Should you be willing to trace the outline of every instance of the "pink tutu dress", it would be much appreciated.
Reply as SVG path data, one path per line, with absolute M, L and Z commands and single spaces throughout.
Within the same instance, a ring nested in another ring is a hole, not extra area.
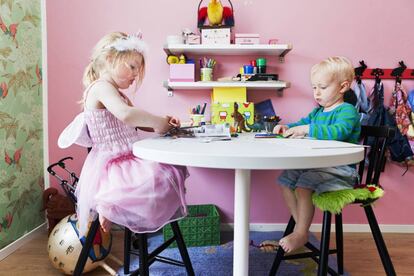
M 122 122 L 106 109 L 96 109 L 94 110 L 86 110 L 77 116 L 73 122 L 62 132 L 58 142 L 59 146 L 64 148 L 74 143 L 93 148 L 86 159 L 82 169 L 76 191 L 77 201 L 77 211 L 80 234 L 83 235 L 87 232 L 88 222 L 94 219 L 98 213 L 114 223 L 127 227 L 132 231 L 138 233 L 155 232 L 168 223 L 182 218 L 187 215 L 185 196 L 184 182 L 188 175 L 186 167 L 169 165 L 141 159 L 132 154 L 132 144 L 139 139 L 136 131 Z

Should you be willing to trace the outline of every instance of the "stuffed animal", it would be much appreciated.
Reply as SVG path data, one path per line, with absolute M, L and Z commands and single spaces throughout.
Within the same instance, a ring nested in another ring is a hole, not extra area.
M 224 19 L 224 26 L 234 27 L 234 19 L 233 10 L 231 7 L 223 6 L 219 0 L 211 0 L 207 7 L 203 7 L 199 8 L 198 13 L 198 27 L 203 27 L 207 18 L 209 19 L 209 26 L 221 26 Z
M 69 215 L 75 213 L 75 208 L 73 203 L 69 198 L 58 193 L 58 190 L 55 188 L 47 188 L 43 193 L 43 209 L 41 210 L 46 210 L 48 222 L 48 230 L 49 234 L 55 226 L 60 220 Z

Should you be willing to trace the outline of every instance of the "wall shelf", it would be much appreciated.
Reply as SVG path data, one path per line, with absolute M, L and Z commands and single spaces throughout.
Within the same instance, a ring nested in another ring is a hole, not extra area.
M 205 45 L 201 44 L 197 45 L 177 44 L 164 44 L 164 50 L 167 55 L 174 54 L 172 55 L 187 54 L 195 54 L 204 55 L 208 54 L 221 55 L 264 55 L 277 56 L 283 58 L 292 48 L 292 44 L 267 44 L 245 45 L 232 44 L 224 45 Z
M 292 44 L 261 44 L 247 45 L 233 44 L 213 45 L 199 44 L 195 45 L 181 44 L 165 44 L 163 48 L 167 55 L 179 55 L 183 54 L 196 55 L 230 55 L 262 56 L 271 56 L 278 57 L 280 62 L 284 62 L 284 57 L 292 48 Z M 173 96 L 173 90 L 210 90 L 216 87 L 245 87 L 248 89 L 284 91 L 283 89 L 290 87 L 290 82 L 280 81 L 263 81 L 241 82 L 220 82 L 216 81 L 206 82 L 196 81 L 198 82 L 178 82 L 164 81 L 164 87 L 168 89 L 168 96 Z
M 170 91 L 175 90 L 210 90 L 216 87 L 246 87 L 247 89 L 270 90 L 282 90 L 286 88 L 290 87 L 290 83 L 282 81 L 268 81 L 234 82 L 202 81 L 194 82 L 178 82 L 164 81 L 164 87 Z

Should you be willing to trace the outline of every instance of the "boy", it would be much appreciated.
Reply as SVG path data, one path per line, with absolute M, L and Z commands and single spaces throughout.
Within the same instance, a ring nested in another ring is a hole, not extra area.
M 353 105 L 344 102 L 344 93 L 349 89 L 354 77 L 354 69 L 349 60 L 343 57 L 331 57 L 311 67 L 311 80 L 314 98 L 319 105 L 306 117 L 297 122 L 286 125 L 277 125 L 272 132 L 291 138 L 300 138 L 306 136 L 318 139 L 331 140 L 336 140 L 354 143 L 358 143 L 360 132 L 359 114 Z M 279 178 L 283 196 L 296 224 L 294 231 L 289 235 L 281 239 L 279 243 L 286 252 L 290 252 L 303 246 L 308 241 L 308 233 L 314 213 L 314 207 L 312 203 L 312 192 L 318 193 L 346 189 L 352 189 L 358 176 L 355 165 L 329 168 L 324 168 L 301 170 L 288 170 L 283 172 Z

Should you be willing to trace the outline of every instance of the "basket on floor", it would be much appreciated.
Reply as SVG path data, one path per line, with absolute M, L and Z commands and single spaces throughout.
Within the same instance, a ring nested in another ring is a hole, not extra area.
M 211 204 L 206 205 L 189 205 L 188 208 L 189 215 L 185 218 L 180 220 L 178 223 L 184 239 L 186 246 L 199 246 L 220 245 L 220 217 L 216 206 Z M 163 236 L 165 241 L 174 236 L 170 225 L 166 225 L 163 229 Z M 175 241 L 171 246 L 176 247 Z

